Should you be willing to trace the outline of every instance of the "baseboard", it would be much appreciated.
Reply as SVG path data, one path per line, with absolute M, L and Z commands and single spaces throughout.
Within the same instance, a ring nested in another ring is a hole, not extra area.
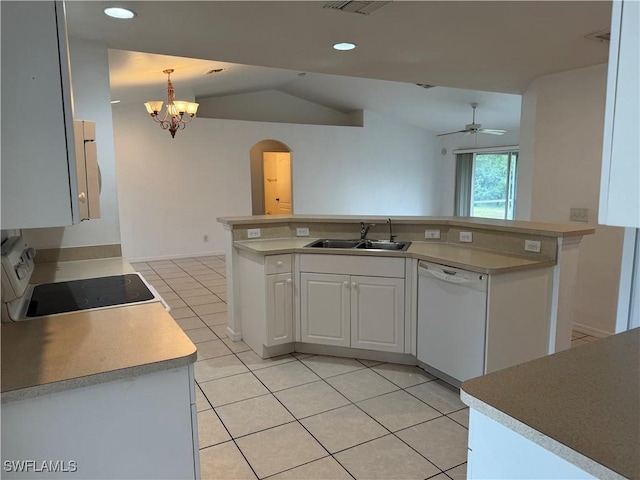
M 203 257 L 212 256 L 224 256 L 226 252 L 222 251 L 212 251 L 210 252 L 202 252 L 195 254 L 178 254 L 157 256 L 147 257 L 127 257 L 128 261 L 133 263 L 138 262 L 144 262 L 166 260 Z
M 604 338 L 613 335 L 613 333 L 609 332 L 599 329 L 586 325 L 574 322 L 573 325 L 573 330 L 577 331 L 581 333 L 593 336 L 599 338 Z

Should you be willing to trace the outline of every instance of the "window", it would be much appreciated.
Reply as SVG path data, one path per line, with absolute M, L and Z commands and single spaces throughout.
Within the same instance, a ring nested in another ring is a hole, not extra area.
M 456 215 L 510 220 L 514 218 L 516 190 L 516 176 L 518 153 L 517 149 L 513 148 L 508 149 L 484 150 L 458 152 L 456 156 L 456 204 L 455 211 Z

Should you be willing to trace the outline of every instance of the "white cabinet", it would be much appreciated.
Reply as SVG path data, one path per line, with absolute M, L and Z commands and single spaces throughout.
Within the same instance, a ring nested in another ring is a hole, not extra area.
M 301 342 L 350 347 L 350 304 L 351 300 L 350 279 L 349 275 L 301 273 L 300 289 L 301 293 Z
M 404 352 L 404 278 L 394 278 L 354 276 L 351 280 L 352 295 L 351 300 L 351 347 L 368 349 L 381 351 Z
M 2 462 L 4 467 L 2 478 L 19 478 L 146 479 L 199 479 L 199 457 L 195 411 L 195 396 L 192 370 L 193 365 L 166 370 L 9 402 L 2 404 Z M 57 467 L 68 471 L 35 473 L 33 468 L 21 472 L 10 466 L 25 460 L 34 461 L 40 469 L 43 462 L 60 463 Z M 75 473 L 71 469 L 70 461 L 75 462 Z
M 640 22 L 640 3 L 636 0 L 615 0 L 612 4 L 612 17 L 607 86 L 599 214 L 599 224 L 640 228 L 640 144 L 637 137 L 640 127 Z
M 584 480 L 597 478 L 555 454 L 512 430 L 506 426 L 480 413 L 476 410 L 470 408 L 470 421 L 469 428 L 467 478 L 471 480 L 478 479 L 502 479 L 529 478 L 555 480 L 560 479 L 576 479 Z M 575 458 L 583 456 L 576 453 Z M 538 436 L 543 436 L 537 432 Z
M 292 344 L 294 340 L 293 324 L 294 286 L 292 275 L 292 258 L 290 254 L 266 256 L 253 254 L 247 251 L 239 250 L 237 271 L 239 284 L 243 286 L 238 291 L 239 298 L 238 303 L 239 310 L 236 314 L 240 316 L 242 328 L 242 339 L 257 353 L 264 358 L 282 353 L 281 351 L 273 348 L 282 345 Z
M 404 259 L 383 257 L 359 257 L 324 255 L 302 255 L 300 261 L 300 338 L 302 342 L 401 353 L 405 352 L 405 278 Z
M 2 72 L 1 93 L 2 97 L 1 148 L 1 223 L 2 229 L 63 226 L 79 222 L 78 213 L 73 118 L 66 29 L 62 2 L 42 1 L 38 2 L 1 2 L 1 62 Z
M 266 319 L 267 335 L 265 344 L 268 346 L 278 345 L 284 343 L 289 343 L 293 341 L 293 282 L 291 273 L 276 274 L 266 275 Z

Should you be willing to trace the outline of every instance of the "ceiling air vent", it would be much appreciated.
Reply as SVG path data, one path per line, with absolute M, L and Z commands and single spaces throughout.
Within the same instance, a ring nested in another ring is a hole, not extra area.
M 216 69 L 211 69 L 204 72 L 204 75 L 211 75 L 215 74 L 222 73 L 228 70 L 228 68 L 214 68 Z
M 585 38 L 601 42 L 610 42 L 610 30 L 605 30 L 601 31 L 595 32 L 585 36 Z
M 365 15 L 369 15 L 374 12 L 387 5 L 391 1 L 361 1 L 356 0 L 352 1 L 334 1 L 326 3 L 323 8 L 327 9 L 340 10 L 346 12 L 355 13 Z

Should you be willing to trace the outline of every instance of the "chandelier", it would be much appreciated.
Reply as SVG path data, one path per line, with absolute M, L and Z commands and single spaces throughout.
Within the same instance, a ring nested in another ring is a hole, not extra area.
M 163 101 L 151 101 L 144 104 L 149 114 L 151 115 L 155 122 L 159 123 L 163 131 L 168 129 L 171 134 L 172 138 L 175 138 L 175 134 L 178 129 L 184 129 L 187 123 L 191 121 L 195 115 L 199 105 L 198 103 L 187 102 L 183 101 L 174 101 L 175 91 L 169 75 L 174 72 L 174 69 L 167 69 L 162 72 L 168 75 L 167 86 L 168 95 L 166 112 L 162 118 L 159 117 L 159 113 L 162 109 L 163 105 Z

